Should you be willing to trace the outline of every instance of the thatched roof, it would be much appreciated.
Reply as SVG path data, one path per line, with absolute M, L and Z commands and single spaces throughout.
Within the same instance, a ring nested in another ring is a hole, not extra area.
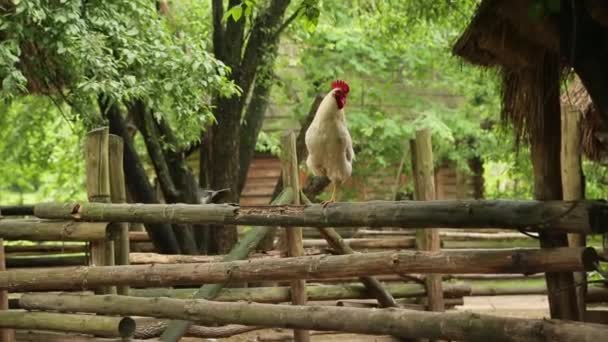
M 607 146 L 608 138 L 608 127 L 603 121 L 599 112 L 595 106 L 580 79 L 576 78 L 561 97 L 562 106 L 570 110 L 579 111 L 583 115 L 582 126 L 582 140 L 581 144 L 584 154 L 590 159 L 596 161 L 604 161 L 608 160 L 608 150 Z
M 531 0 L 483 0 L 465 31 L 453 46 L 453 53 L 470 63 L 484 67 L 497 69 L 502 74 L 502 118 L 513 124 L 518 138 L 537 139 L 545 139 L 542 135 L 543 120 L 542 111 L 547 98 L 560 95 L 556 80 L 561 77 L 559 70 L 565 70 L 569 67 L 563 61 L 567 59 L 560 55 L 559 24 L 555 16 L 548 15 L 541 18 L 530 17 Z M 608 149 L 600 137 L 604 126 L 600 113 L 596 110 L 582 83 L 575 82 L 569 93 L 570 99 L 575 98 L 576 107 L 584 113 L 584 139 L 583 144 L 585 155 L 594 160 L 600 160 Z M 566 101 L 567 96 L 561 100 Z

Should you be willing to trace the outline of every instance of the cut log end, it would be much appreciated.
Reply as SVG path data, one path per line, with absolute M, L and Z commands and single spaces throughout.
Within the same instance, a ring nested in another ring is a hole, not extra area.
M 120 336 L 121 337 L 126 338 L 131 337 L 134 335 L 136 328 L 136 324 L 135 320 L 129 317 L 123 317 L 119 323 L 118 328 L 118 332 Z
M 591 271 L 595 270 L 600 260 L 600 257 L 598 253 L 595 248 L 591 247 L 587 247 L 582 250 L 582 254 L 581 257 L 583 266 L 586 271 Z
M 608 233 L 608 225 L 605 223 L 608 222 L 608 209 L 605 201 L 594 201 L 594 204 L 590 206 L 588 214 L 589 224 L 590 229 L 592 234 L 603 234 Z

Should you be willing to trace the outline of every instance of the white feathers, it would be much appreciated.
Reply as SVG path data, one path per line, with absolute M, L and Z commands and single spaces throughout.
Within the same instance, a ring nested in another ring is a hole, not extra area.
M 344 108 L 339 109 L 334 95 L 336 88 L 325 96 L 320 105 L 310 126 L 306 132 L 305 141 L 308 152 L 307 165 L 316 176 L 327 176 L 333 183 L 341 183 L 351 176 L 352 170 L 352 162 L 355 156 L 352 146 L 352 140 L 348 130 L 344 113 Z

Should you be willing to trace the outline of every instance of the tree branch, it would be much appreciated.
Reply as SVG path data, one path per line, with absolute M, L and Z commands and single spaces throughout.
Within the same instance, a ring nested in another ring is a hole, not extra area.
M 286 19 L 281 25 L 274 33 L 274 35 L 273 39 L 278 39 L 283 32 L 298 16 L 302 10 L 304 8 L 301 6 L 293 12 L 291 16 Z
M 165 198 L 168 203 L 178 203 L 180 194 L 171 177 L 163 149 L 160 143 L 160 138 L 155 126 L 154 120 L 142 101 L 137 100 L 129 105 L 129 111 L 133 118 L 144 139 L 147 150 L 153 165 Z
M 273 33 L 279 25 L 284 14 L 291 1 L 289 0 L 273 0 L 267 8 L 256 17 L 251 33 L 251 36 L 246 45 L 240 69 L 239 85 L 243 91 L 244 96 L 249 93 L 251 87 L 254 80 L 262 59 L 269 46 L 277 43 L 279 37 Z

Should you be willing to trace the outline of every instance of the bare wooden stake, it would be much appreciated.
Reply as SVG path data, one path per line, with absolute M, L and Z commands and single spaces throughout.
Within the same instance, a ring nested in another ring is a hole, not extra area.
M 123 154 L 124 148 L 122 138 L 116 135 L 111 134 L 109 137 L 109 158 L 111 199 L 112 203 L 126 203 L 126 190 L 124 173 L 123 168 Z M 128 224 L 123 222 L 116 222 L 111 225 L 110 230 L 112 238 L 115 244 L 115 260 L 117 265 L 128 265 L 129 261 L 130 245 Z M 128 295 L 129 291 L 129 286 L 121 286 L 117 288 L 117 293 L 121 295 Z
M 299 193 L 300 193 L 298 162 L 296 148 L 296 136 L 292 130 L 282 137 L 281 142 L 282 150 L 281 161 L 283 180 L 283 186 L 293 188 L 295 196 L 294 195 L 293 204 L 297 205 L 301 204 Z M 285 230 L 287 253 L 289 257 L 303 256 L 304 252 L 302 237 L 302 228 L 290 228 Z M 298 305 L 305 305 L 307 301 L 305 280 L 298 279 L 291 281 L 291 299 L 293 304 Z M 294 330 L 294 337 L 296 342 L 305 342 L 310 341 L 310 332 L 306 330 Z
M 15 341 L 14 330 L 10 329 L 0 329 L 0 342 L 11 342 Z M 0 291 L 0 311 L 7 310 L 9 309 L 9 304 L 8 291 Z M 5 258 L 3 238 L 0 238 L 0 272 L 6 271 L 5 264 Z
M 581 155 L 581 141 L 582 137 L 581 128 L 581 121 L 582 115 L 580 111 L 568 105 L 564 105 L 561 110 L 561 125 L 562 133 L 561 156 L 561 168 L 563 200 L 568 201 L 584 199 L 584 181 L 582 172 Z M 586 281 L 586 273 L 581 272 L 577 272 L 573 274 L 576 287 L 576 292 L 579 314 L 582 321 L 585 321 L 586 303 L 585 299 L 587 290 Z M 584 247 L 586 244 L 586 236 L 583 234 L 568 234 L 568 244 L 572 247 Z
M 413 165 L 416 194 L 415 194 L 416 200 L 425 201 L 431 201 L 435 199 L 434 169 L 431 136 L 430 130 L 424 129 L 416 132 L 416 138 L 413 151 Z M 428 274 L 425 279 L 429 301 L 428 307 L 430 311 L 445 311 L 443 296 L 442 283 L 440 274 Z M 421 229 L 417 231 L 417 242 L 419 250 L 436 251 L 440 251 L 440 238 L 438 229 Z
M 106 126 L 89 131 L 86 136 L 85 151 L 86 183 L 88 200 L 94 202 L 111 203 L 110 192 L 109 163 L 109 130 Z M 91 265 L 100 266 L 110 265 L 114 264 L 114 250 L 112 241 L 102 240 L 91 242 Z M 102 287 L 97 292 L 104 294 L 112 293 L 116 293 L 116 287 Z

